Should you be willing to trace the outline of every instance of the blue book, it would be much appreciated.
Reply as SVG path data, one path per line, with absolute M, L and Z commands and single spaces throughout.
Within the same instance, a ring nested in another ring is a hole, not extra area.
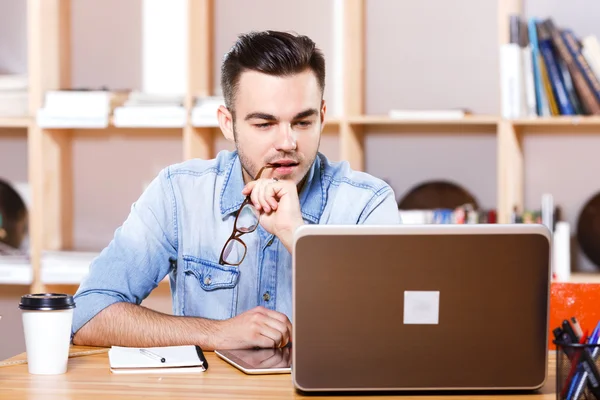
M 551 36 L 548 30 L 542 23 L 538 23 L 537 26 L 539 30 L 538 35 L 538 45 L 548 71 L 548 74 L 556 101 L 561 115 L 574 115 L 576 114 L 565 87 L 552 45 Z
M 575 36 L 571 30 L 564 30 L 562 34 L 563 39 L 577 66 L 581 71 L 588 85 L 598 101 L 600 102 L 600 82 L 583 56 L 576 41 Z
M 540 116 L 544 116 L 544 104 L 547 108 L 548 101 L 545 96 L 539 62 L 540 53 L 539 51 L 537 34 L 536 23 L 536 19 L 531 17 L 528 21 L 528 27 L 529 39 L 532 52 L 533 70 L 535 87 L 537 110 L 537 114 Z

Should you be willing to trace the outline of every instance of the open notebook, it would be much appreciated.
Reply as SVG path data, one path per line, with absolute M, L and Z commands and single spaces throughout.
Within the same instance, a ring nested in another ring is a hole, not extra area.
M 112 346 L 108 353 L 110 368 L 111 372 L 116 373 L 186 373 L 203 372 L 208 368 L 208 364 L 204 355 L 200 347 L 192 345 L 178 346 L 140 348 Z

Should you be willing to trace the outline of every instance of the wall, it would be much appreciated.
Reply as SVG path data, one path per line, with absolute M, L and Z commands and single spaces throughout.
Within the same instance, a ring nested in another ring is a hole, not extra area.
M 27 71 L 27 33 L 26 14 L 27 10 L 25 1 L 4 0 L 0 0 L 0 74 L 5 73 L 23 73 Z
M 366 49 L 366 114 L 387 114 L 390 109 L 430 109 L 467 108 L 478 114 L 498 114 L 499 108 L 496 2 L 464 0 L 449 2 L 438 0 L 414 2 L 368 0 L 367 4 Z M 434 128 L 430 131 L 405 131 L 400 133 L 392 129 L 370 129 L 367 138 L 366 170 L 389 180 L 399 199 L 414 186 L 426 180 L 445 179 L 459 183 L 472 193 L 483 208 L 493 208 L 496 203 L 496 139 L 493 132 L 460 132 L 449 135 Z

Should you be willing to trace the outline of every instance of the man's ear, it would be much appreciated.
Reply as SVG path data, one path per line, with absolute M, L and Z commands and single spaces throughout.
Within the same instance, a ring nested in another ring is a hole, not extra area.
M 218 119 L 220 128 L 223 134 L 227 140 L 233 142 L 235 141 L 234 137 L 233 128 L 233 117 L 231 113 L 225 106 L 221 105 L 218 109 L 217 114 Z

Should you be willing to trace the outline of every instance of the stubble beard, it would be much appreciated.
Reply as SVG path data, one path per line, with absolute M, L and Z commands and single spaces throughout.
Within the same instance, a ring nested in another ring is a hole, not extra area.
M 235 146 L 239 156 L 242 169 L 254 180 L 257 173 L 264 165 L 257 166 L 241 149 L 237 138 L 237 134 L 234 121 L 233 126 L 233 130 Z M 307 176 L 310 171 L 311 167 L 315 161 L 320 147 L 321 135 L 319 135 L 319 142 L 317 146 L 317 152 L 313 156 L 313 157 L 307 165 L 307 169 L 304 173 L 302 177 L 297 183 L 299 190 L 305 181 Z

